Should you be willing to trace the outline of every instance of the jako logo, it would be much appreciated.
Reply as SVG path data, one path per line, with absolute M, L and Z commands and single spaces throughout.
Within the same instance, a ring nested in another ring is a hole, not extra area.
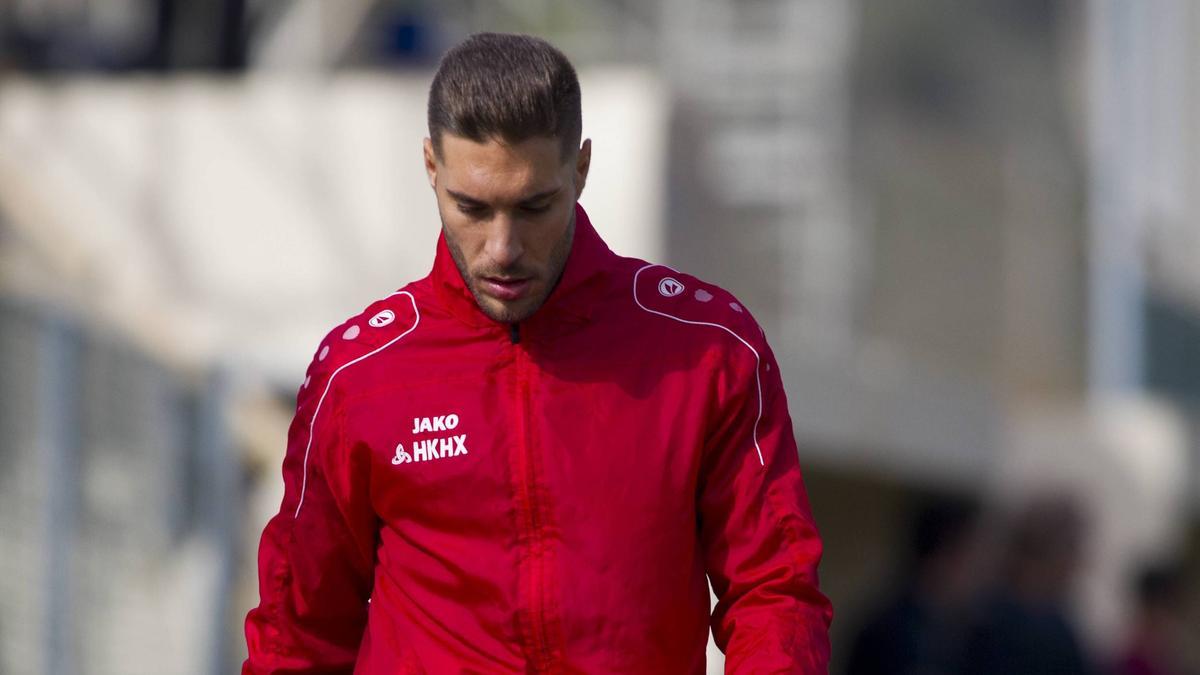
M 658 288 L 660 294 L 666 297 L 671 297 L 679 295 L 685 288 L 683 284 L 677 280 L 671 277 L 666 277 L 659 281 Z
M 417 434 L 417 433 L 437 431 L 446 431 L 456 429 L 460 418 L 455 414 L 447 415 L 429 418 L 428 417 L 414 418 L 412 433 Z
M 421 440 L 413 442 L 413 450 L 411 454 L 405 451 L 404 444 L 400 442 L 396 447 L 396 453 L 390 462 L 395 465 L 411 462 L 417 462 L 469 454 L 465 445 L 466 435 L 462 434 L 446 438 Z
M 449 437 L 425 439 L 413 441 L 411 454 L 406 451 L 403 443 L 396 445 L 396 454 L 391 460 L 393 465 L 437 459 L 467 454 L 466 441 L 466 433 Z M 413 419 L 413 434 L 454 430 L 459 425 L 459 417 L 455 414 L 433 417 L 418 417 Z

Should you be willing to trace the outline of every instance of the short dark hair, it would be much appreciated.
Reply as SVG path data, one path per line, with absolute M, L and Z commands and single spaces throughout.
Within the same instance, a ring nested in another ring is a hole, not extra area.
M 470 37 L 447 52 L 442 59 L 430 89 L 427 112 L 430 137 L 436 153 L 441 154 L 441 136 L 446 132 L 481 143 L 493 137 L 515 143 L 539 135 L 561 140 L 564 159 L 579 148 L 581 133 L 581 100 L 579 83 L 574 68 L 562 52 L 544 40 L 526 35 L 490 33 L 479 33 Z

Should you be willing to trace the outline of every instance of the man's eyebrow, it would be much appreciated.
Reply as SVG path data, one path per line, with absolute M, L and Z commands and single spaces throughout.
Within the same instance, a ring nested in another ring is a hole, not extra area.
M 531 195 L 522 199 L 520 203 L 525 204 L 536 202 L 552 197 L 560 192 L 562 188 L 560 186 Z M 446 189 L 447 194 L 458 201 L 470 204 L 485 205 L 483 201 L 460 192 L 450 189 Z
M 540 201 L 552 197 L 562 190 L 560 186 L 555 188 L 539 192 L 520 201 L 524 204 Z
M 456 200 L 473 204 L 483 204 L 482 201 L 459 192 L 447 188 L 447 193 Z

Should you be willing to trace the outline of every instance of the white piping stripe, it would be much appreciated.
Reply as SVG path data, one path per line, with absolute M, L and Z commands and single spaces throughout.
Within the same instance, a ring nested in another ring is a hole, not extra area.
M 637 293 L 637 284 L 638 276 L 645 270 L 651 267 L 663 267 L 677 273 L 674 269 L 667 266 L 652 263 L 642 267 L 635 272 L 633 283 L 633 295 L 636 304 L 647 312 L 673 319 L 686 324 L 710 326 L 722 329 L 732 335 L 748 348 L 754 354 L 756 361 L 755 375 L 758 398 L 758 413 L 754 425 L 752 434 L 755 446 L 761 465 L 765 466 L 761 449 L 757 437 L 757 430 L 762 414 L 762 395 L 759 368 L 761 361 L 758 351 L 748 342 L 728 327 L 716 323 L 686 320 L 676 316 L 648 308 L 641 303 Z
M 334 379 L 341 371 L 347 367 L 364 360 L 382 351 L 410 333 L 416 328 L 420 320 L 420 314 L 412 294 L 407 291 L 399 291 L 387 297 L 393 297 L 397 295 L 408 295 L 415 314 L 415 321 L 411 327 L 390 341 L 370 352 L 344 364 L 336 369 L 330 376 L 318 402 L 309 426 L 309 435 L 304 455 L 302 487 L 299 502 L 293 518 L 298 517 L 305 495 L 307 480 L 307 464 L 315 429 L 315 423 L 326 395 L 327 395 Z

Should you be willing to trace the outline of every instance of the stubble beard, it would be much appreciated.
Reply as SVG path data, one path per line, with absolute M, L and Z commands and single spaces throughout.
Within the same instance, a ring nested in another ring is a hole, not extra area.
M 575 227 L 575 215 L 572 209 L 568 226 L 552 250 L 547 270 L 554 281 L 543 288 L 538 296 L 525 298 L 511 305 L 505 303 L 482 292 L 479 288 L 478 277 L 471 273 L 462 251 L 443 223 L 443 233 L 449 250 L 459 272 L 477 305 L 484 314 L 494 321 L 507 324 L 521 322 L 533 315 L 544 303 L 557 284 L 563 272 L 572 246 Z M 479 276 L 518 277 L 527 276 L 530 271 L 520 267 L 514 267 L 507 269 L 483 269 Z

